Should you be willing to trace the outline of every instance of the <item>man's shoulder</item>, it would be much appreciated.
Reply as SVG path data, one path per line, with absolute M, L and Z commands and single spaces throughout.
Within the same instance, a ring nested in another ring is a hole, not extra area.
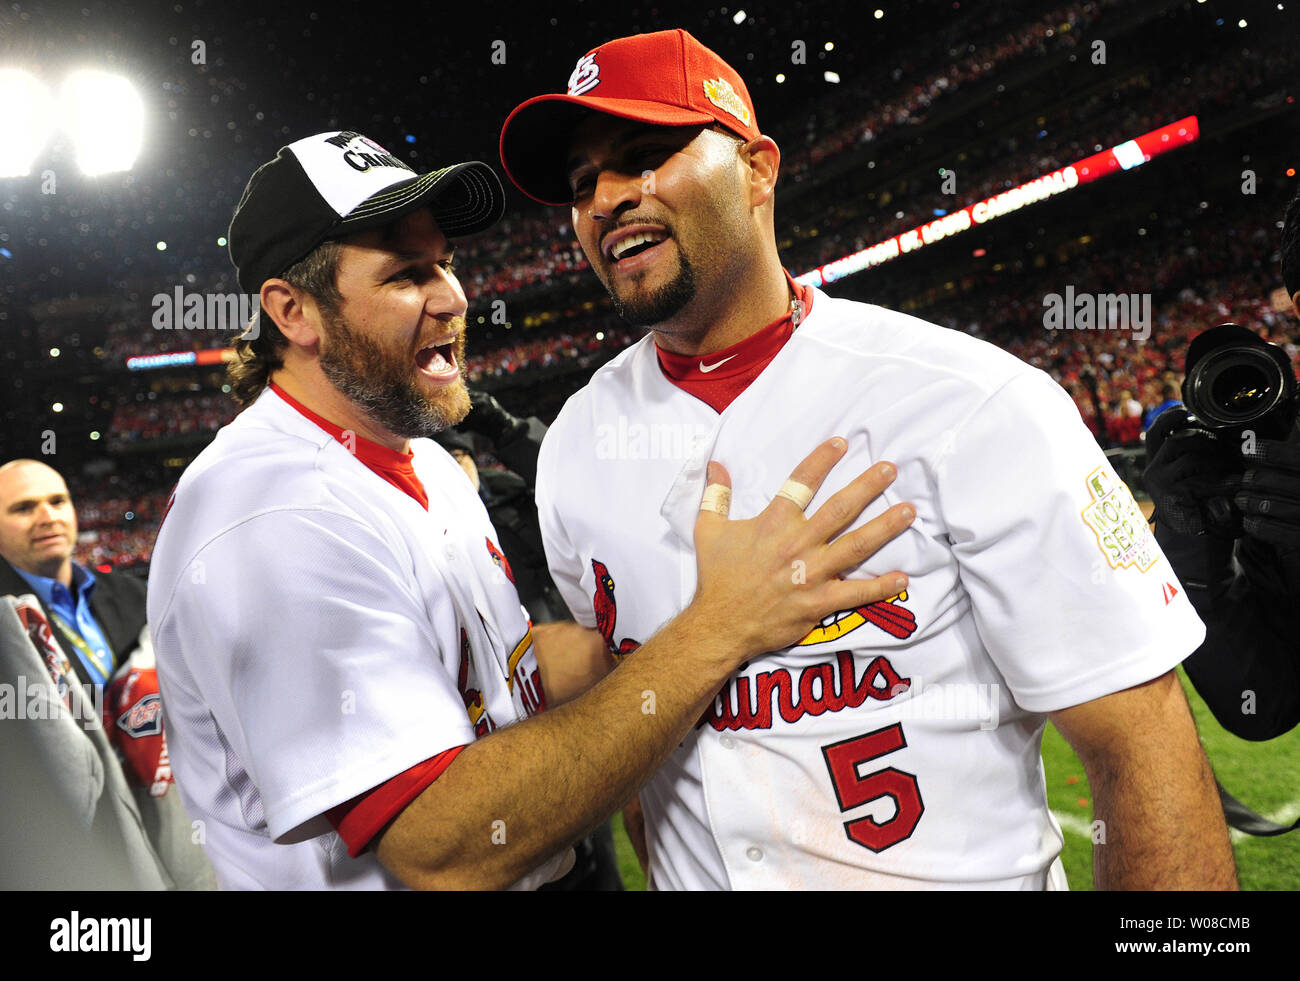
M 548 429 L 542 448 L 542 453 L 553 452 L 568 433 L 589 431 L 601 415 L 607 412 L 611 405 L 624 404 L 637 400 L 644 391 L 651 368 L 658 371 L 658 362 L 654 354 L 652 335 L 648 333 L 641 340 L 629 346 L 594 372 L 588 383 L 568 398 L 555 420 Z
M 658 361 L 654 353 L 653 333 L 647 332 L 640 340 L 630 345 L 595 371 L 587 384 L 575 394 L 574 398 L 581 396 L 590 399 L 614 393 L 630 383 L 637 383 L 648 369 L 657 367 Z
M 235 511 L 260 502 L 309 503 L 314 496 L 313 481 L 303 479 L 319 470 L 322 451 L 329 447 L 333 438 L 269 392 L 265 393 L 218 432 L 217 437 L 196 457 L 179 480 L 173 502 L 174 510 L 197 505 L 210 509 Z
M 862 362 L 896 361 L 913 373 L 929 374 L 950 379 L 963 379 L 976 388 L 992 391 L 1018 376 L 1035 374 L 1038 370 L 996 345 L 960 331 L 877 305 L 832 297 L 818 291 L 808 323 L 806 336 L 818 344 L 833 348 L 839 357 Z
M 178 482 L 159 532 L 154 558 L 188 560 L 200 550 L 256 522 L 258 534 L 266 534 L 267 523 L 280 515 L 332 512 L 361 524 L 373 503 L 373 487 L 363 486 L 365 473 L 341 444 L 272 394 L 266 393 L 241 413 L 192 462 Z

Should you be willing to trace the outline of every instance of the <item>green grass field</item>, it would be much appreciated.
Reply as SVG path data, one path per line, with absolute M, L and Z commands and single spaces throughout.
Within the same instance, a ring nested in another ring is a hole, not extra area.
M 1221 728 L 1180 671 L 1206 751 L 1220 782 L 1237 798 L 1264 816 L 1289 825 L 1300 813 L 1300 729 L 1266 743 L 1254 743 L 1241 740 Z M 1092 847 L 1089 830 L 1092 819 L 1091 793 L 1081 763 L 1059 733 L 1049 723 L 1042 746 L 1049 802 L 1066 836 L 1062 859 L 1072 890 L 1092 890 Z M 1256 838 L 1232 832 L 1233 846 L 1243 890 L 1300 890 L 1300 829 L 1287 835 L 1271 838 Z M 629 890 L 645 890 L 645 878 L 623 829 L 621 817 L 615 816 L 614 835 L 624 882 Z

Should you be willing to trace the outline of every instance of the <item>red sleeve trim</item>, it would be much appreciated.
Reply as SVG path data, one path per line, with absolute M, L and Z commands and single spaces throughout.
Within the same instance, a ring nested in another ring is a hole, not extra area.
M 325 815 L 347 847 L 349 857 L 357 858 L 379 832 L 443 773 L 465 746 L 458 746 L 440 753 L 393 777 L 384 783 L 330 810 Z

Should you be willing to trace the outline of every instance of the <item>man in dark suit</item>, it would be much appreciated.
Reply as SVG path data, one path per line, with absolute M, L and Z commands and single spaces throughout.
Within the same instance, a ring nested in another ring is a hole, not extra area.
M 14 460 L 0 467 L 0 618 L 0 683 L 15 710 L 0 720 L 0 768 L 7 780 L 0 804 L 0 888 L 214 888 L 214 878 L 199 846 L 203 830 L 191 825 L 170 782 L 170 767 L 163 740 L 161 714 L 147 626 L 145 582 L 127 573 L 96 574 L 72 559 L 77 537 L 77 518 L 66 484 L 56 470 L 36 460 Z M 33 707 L 61 702 L 68 708 L 92 708 L 76 714 L 79 725 Z M 40 623 L 30 602 L 5 598 L 35 596 L 48 627 Z
M 66 484 L 57 471 L 36 460 L 15 460 L 0 467 L 0 559 L 0 595 L 35 594 L 39 599 L 55 637 L 84 685 L 105 685 L 136 648 L 146 622 L 144 581 L 125 573 L 95 574 L 72 559 L 78 532 L 76 514 Z

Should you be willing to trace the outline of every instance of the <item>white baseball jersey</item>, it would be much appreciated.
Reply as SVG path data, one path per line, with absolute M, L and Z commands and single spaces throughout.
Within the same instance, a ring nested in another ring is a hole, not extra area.
M 153 553 L 147 609 L 156 650 L 170 754 L 178 788 L 191 818 L 202 822 L 206 850 L 222 888 L 373 889 L 402 888 L 369 850 L 353 860 L 322 814 L 418 764 L 536 710 L 540 692 L 529 627 L 511 582 L 493 555 L 497 537 L 479 499 L 454 460 L 431 440 L 412 440 L 413 466 L 429 497 L 429 510 L 370 470 L 339 442 L 268 389 L 201 453 L 180 480 Z M 552 877 L 550 863 L 517 885 L 530 888 Z
M 537 497 L 550 569 L 576 619 L 601 628 L 616 650 L 631 651 L 689 603 L 697 581 L 692 532 L 710 458 L 727 466 L 733 483 L 732 519 L 750 518 L 764 508 L 802 457 L 834 434 L 847 438 L 850 448 L 811 503 L 809 513 L 876 461 L 893 460 L 899 476 L 854 527 L 905 500 L 917 506 L 915 523 L 851 574 L 871 577 L 897 568 L 910 576 L 907 591 L 889 601 L 831 616 L 796 646 L 754 659 L 738 672 L 641 796 L 647 822 L 652 887 L 664 889 L 1043 888 L 1063 886 L 1050 872 L 1064 839 L 1047 806 L 1039 745 L 1047 713 L 1133 686 L 1167 672 L 1200 644 L 1205 632 L 1126 487 L 1116 478 L 1069 398 L 1048 376 L 991 345 L 905 315 L 816 293 L 810 314 L 768 366 L 720 415 L 664 378 L 650 337 L 617 356 L 568 402 L 542 446 Z

